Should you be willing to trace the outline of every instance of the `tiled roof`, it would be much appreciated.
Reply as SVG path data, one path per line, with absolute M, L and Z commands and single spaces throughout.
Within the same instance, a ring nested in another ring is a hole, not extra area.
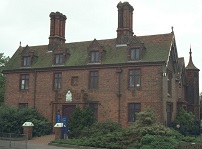
M 171 32 L 167 34 L 163 34 L 146 36 L 137 36 L 137 37 L 144 45 L 146 49 L 140 62 L 159 62 L 164 61 L 166 62 L 168 57 L 172 41 L 174 36 Z M 127 46 L 117 47 L 116 44 L 116 39 L 114 38 L 115 39 L 97 40 L 100 45 L 102 45 L 104 51 L 105 51 L 101 61 L 101 64 L 120 64 L 127 63 L 128 57 Z M 60 47 L 62 47 L 66 49 L 70 54 L 69 59 L 65 62 L 64 66 L 83 66 L 88 65 L 88 53 L 87 48 L 91 45 L 92 41 L 83 41 L 85 42 L 80 42 L 66 43 Z M 43 45 L 41 46 L 33 46 L 29 47 L 30 51 L 34 52 L 37 58 L 36 58 L 31 66 L 31 68 L 46 68 L 53 67 L 53 53 L 49 51 L 48 50 L 48 45 Z M 6 70 L 22 69 L 21 68 L 21 54 L 24 48 L 25 47 L 19 47 L 15 53 L 10 60 L 7 66 L 6 65 Z
M 193 63 L 192 59 L 192 55 L 191 48 L 190 49 L 190 56 L 188 66 L 187 64 L 186 69 L 195 70 L 193 69 L 198 70 L 199 70 Z

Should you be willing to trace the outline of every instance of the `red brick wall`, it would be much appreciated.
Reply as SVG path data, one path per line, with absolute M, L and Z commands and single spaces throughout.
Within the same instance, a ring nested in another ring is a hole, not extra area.
M 58 93 L 63 95 L 59 102 L 65 103 L 65 94 L 69 89 L 76 92 L 81 93 L 81 89 L 88 93 L 88 101 L 98 101 L 98 120 L 101 121 L 112 120 L 118 122 L 118 108 L 119 100 L 117 95 L 118 91 L 119 77 L 116 71 L 117 67 L 112 68 L 93 69 L 71 70 L 66 70 L 62 71 L 62 89 Z M 128 126 L 128 103 L 141 103 L 141 110 L 143 110 L 149 106 L 153 107 L 157 113 L 159 121 L 164 122 L 163 118 L 162 85 L 162 66 L 158 66 L 140 67 L 141 71 L 141 88 L 137 89 L 128 89 L 128 73 L 129 69 L 137 68 L 136 67 L 124 67 L 120 76 L 121 80 L 121 86 L 120 90 L 122 95 L 120 98 L 120 121 L 124 126 Z M 55 100 L 56 94 L 53 88 L 53 71 L 47 71 L 45 72 L 37 72 L 36 77 L 36 83 L 35 108 L 46 117 L 50 120 L 54 119 L 56 111 L 52 111 L 52 104 Z M 29 89 L 26 93 L 19 90 L 19 85 L 20 73 L 13 74 L 6 74 L 6 87 L 5 102 L 9 104 L 18 106 L 18 103 L 27 102 L 29 107 L 34 107 L 34 73 L 30 73 L 30 80 Z M 99 81 L 98 90 L 88 90 L 89 70 L 99 70 Z M 71 76 L 78 76 L 78 86 L 71 86 Z M 82 99 L 74 99 L 73 97 L 73 101 L 69 104 L 77 104 L 77 106 L 82 106 L 81 102 L 83 102 Z M 58 109 L 62 107 L 62 106 L 58 104 Z

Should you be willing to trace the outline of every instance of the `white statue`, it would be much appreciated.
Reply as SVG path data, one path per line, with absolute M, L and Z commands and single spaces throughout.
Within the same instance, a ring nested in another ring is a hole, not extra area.
M 72 94 L 70 90 L 69 89 L 66 95 L 66 101 L 72 101 Z

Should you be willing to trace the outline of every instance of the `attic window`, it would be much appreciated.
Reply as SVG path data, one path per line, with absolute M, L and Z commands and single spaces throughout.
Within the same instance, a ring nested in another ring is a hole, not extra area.
M 98 63 L 99 61 L 99 51 L 93 51 L 91 52 L 90 53 L 90 62 L 93 63 Z
M 140 59 L 140 49 L 138 48 L 134 49 L 130 49 L 130 61 L 135 61 Z
M 56 54 L 55 57 L 55 63 L 56 65 L 63 64 L 63 61 L 64 57 L 62 53 L 60 54 Z
M 31 57 L 29 56 L 23 56 L 22 66 L 25 67 L 30 67 L 31 65 Z

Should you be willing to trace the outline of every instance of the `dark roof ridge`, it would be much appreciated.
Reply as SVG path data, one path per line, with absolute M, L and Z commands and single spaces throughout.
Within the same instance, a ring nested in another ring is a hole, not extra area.
M 147 35 L 141 35 L 139 36 L 135 35 L 138 37 L 146 37 L 144 36 L 148 37 L 152 36 L 156 36 L 169 35 L 174 34 L 172 33 L 165 33 L 163 34 L 159 34 Z

